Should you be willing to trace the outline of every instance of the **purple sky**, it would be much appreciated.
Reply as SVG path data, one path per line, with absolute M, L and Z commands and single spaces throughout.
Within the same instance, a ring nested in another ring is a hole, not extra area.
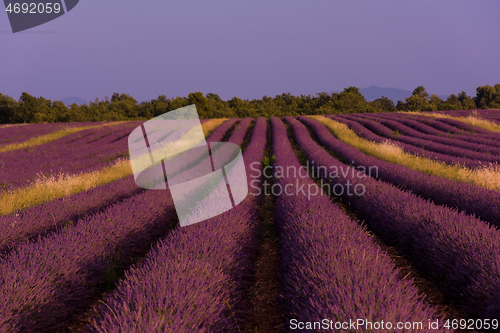
M 12 34 L 6 12 L 0 11 L 0 92 L 18 99 L 22 91 L 52 99 L 76 96 L 89 100 L 110 96 L 115 92 L 132 94 L 139 102 L 165 94 L 169 97 L 180 96 L 196 91 L 218 93 L 224 100 L 235 96 L 252 99 L 289 92 L 295 95 L 337 91 L 351 85 L 361 88 L 373 85 L 411 90 L 422 84 L 430 93 L 443 94 L 457 93 L 463 90 L 473 96 L 478 85 L 500 83 L 500 1 L 402 1 L 266 0 L 238 1 L 233 0 L 199 1 L 186 0 L 156 1 L 82 0 L 72 11 L 53 21 L 25 32 Z

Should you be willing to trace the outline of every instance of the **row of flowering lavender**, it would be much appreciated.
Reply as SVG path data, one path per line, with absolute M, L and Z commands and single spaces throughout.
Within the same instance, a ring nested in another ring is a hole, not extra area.
M 133 175 L 132 176 L 79 193 L 63 198 L 59 199 L 4 216 L 0 216 L 0 254 L 6 253 L 28 239 L 32 239 L 38 236 L 73 224 L 83 217 L 102 210 L 113 203 L 126 198 L 141 191 L 134 182 Z
M 485 119 L 492 121 L 496 123 L 500 123 L 500 109 L 484 109 L 482 110 L 472 110 L 470 114 L 468 115 L 472 115 L 476 114 Z
M 168 184 L 173 187 L 182 183 L 182 188 L 175 193 L 176 209 L 181 223 L 190 224 L 188 221 L 198 221 L 206 219 L 202 217 L 207 211 L 211 211 L 214 216 L 218 214 L 213 211 L 217 206 L 222 212 L 231 205 L 230 199 L 223 204 L 214 205 L 212 201 L 216 191 L 225 191 L 227 194 L 227 189 L 225 181 L 221 181 L 221 173 L 206 173 L 213 168 L 217 170 L 225 166 L 224 170 L 230 169 L 234 166 L 231 162 L 237 157 L 231 149 L 222 147 L 217 143 L 211 143 L 211 156 L 207 156 L 208 151 L 202 148 L 201 153 L 189 154 L 188 158 L 184 158 L 180 161 L 175 160 L 171 163 L 165 165 L 166 169 L 172 170 L 181 167 L 181 170 L 172 181 L 169 177 Z M 242 145 L 249 127 L 254 120 L 253 118 L 245 118 L 235 127 L 228 141 L 238 146 Z M 198 156 L 201 160 L 193 165 L 189 163 L 193 156 Z M 237 195 L 238 189 L 243 190 L 243 188 L 236 186 L 233 194 L 233 200 Z M 204 178 L 198 178 L 193 182 L 193 175 L 198 175 Z M 195 212 L 201 213 L 201 215 L 195 216 Z M 184 201 L 179 199 L 184 197 Z
M 75 174 L 101 169 L 115 159 L 128 155 L 127 136 L 139 122 L 131 122 L 123 124 L 87 130 L 64 137 L 49 143 L 38 146 L 28 150 L 18 150 L 0 153 L 0 163 L 3 167 L 1 181 L 6 188 L 10 189 L 26 185 L 40 174 L 45 175 L 62 173 Z
M 376 122 L 365 121 L 365 126 L 355 120 L 351 120 L 344 115 L 337 115 L 333 116 L 326 116 L 336 121 L 344 123 L 347 125 L 360 136 L 368 140 L 381 143 L 386 142 L 390 142 L 399 146 L 409 153 L 445 163 L 449 165 L 454 165 L 458 164 L 470 168 L 480 167 L 486 165 L 484 162 L 476 161 L 472 159 L 453 156 L 448 155 L 426 150 L 414 145 L 409 144 L 392 140 L 386 138 L 394 133 Z M 384 133 L 386 137 L 378 135 L 374 133 Z
M 287 122 L 291 125 L 295 139 L 310 161 L 314 161 L 316 166 L 324 166 L 326 170 L 318 170 L 321 176 L 331 182 L 331 190 L 342 197 L 356 213 L 359 218 L 365 219 L 367 224 L 381 239 L 397 248 L 410 259 L 417 268 L 443 290 L 446 295 L 471 316 L 477 316 L 485 318 L 492 318 L 500 313 L 500 242 L 500 231 L 476 218 L 442 206 L 438 206 L 411 193 L 379 180 L 360 176 L 361 171 L 353 169 L 335 159 L 313 141 L 305 125 L 290 117 Z M 345 191 L 341 192 L 334 187 L 351 188 L 351 193 Z M 357 188 L 360 195 L 353 194 L 352 190 Z M 341 169 L 345 172 L 334 172 Z
M 482 136 L 464 131 L 446 124 L 424 116 L 420 116 L 408 115 L 400 113 L 382 114 L 382 113 L 378 116 L 391 120 L 395 120 L 400 122 L 411 128 L 423 133 L 438 136 L 442 138 L 447 136 L 456 139 L 468 142 L 494 147 L 500 147 L 500 133 L 496 133 L 496 135 L 492 135 L 489 137 Z M 439 123 L 443 127 L 451 127 L 452 132 L 440 129 L 427 124 L 432 123 Z M 458 134 L 457 136 L 450 133 Z
M 478 141 L 486 140 L 481 143 L 468 142 L 460 139 L 460 137 L 454 138 L 445 137 L 441 136 L 436 133 L 431 134 L 422 132 L 421 129 L 428 130 L 425 125 L 415 121 L 399 118 L 401 119 L 395 119 L 382 114 L 375 115 L 367 115 L 368 118 L 377 121 L 391 129 L 396 130 L 403 135 L 404 135 L 450 146 L 465 149 L 476 152 L 481 152 L 498 155 L 500 154 L 500 148 L 494 145 L 499 142 L 475 137 Z M 493 146 L 488 144 L 493 141 Z M 413 127 L 419 128 L 417 130 Z
M 466 118 L 471 116 L 475 117 L 479 117 L 483 119 L 491 121 L 498 124 L 500 121 L 500 110 L 496 109 L 477 109 L 475 110 L 455 110 L 439 111 L 438 114 L 442 114 L 455 117 L 459 117 Z M 433 114 L 430 112 L 426 112 L 423 114 Z
M 286 317 L 292 327 L 298 322 L 321 322 L 321 327 L 316 327 L 315 331 L 335 329 L 340 332 L 340 323 L 359 318 L 372 323 L 386 321 L 385 330 L 396 329 L 396 323 L 408 321 L 423 323 L 423 331 L 431 332 L 427 327 L 427 320 L 438 317 L 437 312 L 422 301 L 416 289 L 409 280 L 401 280 L 392 260 L 376 243 L 358 223 L 352 220 L 326 195 L 322 194 L 311 198 L 296 189 L 302 187 L 309 188 L 316 185 L 308 176 L 300 177 L 296 171 L 302 167 L 297 158 L 287 137 L 287 131 L 282 121 L 275 117 L 271 119 L 272 128 L 273 150 L 276 159 L 274 163 L 275 185 L 293 195 L 282 194 L 276 198 L 275 218 L 280 234 L 280 269 L 282 273 L 282 299 Z M 369 331 L 374 328 L 364 323 L 356 328 L 361 331 Z
M 198 150 L 193 154 L 189 154 L 185 157 L 183 157 L 182 162 L 174 161 L 170 164 L 169 161 L 165 161 L 165 167 L 168 168 L 170 175 L 176 175 L 177 179 L 181 179 L 185 178 L 190 179 L 193 174 L 192 169 L 197 168 L 204 169 L 203 167 L 208 158 L 205 150 Z M 222 141 L 226 135 L 231 135 L 230 140 L 235 140 L 238 142 L 243 142 L 242 136 L 246 131 L 250 123 L 246 120 L 242 126 L 240 126 L 240 118 L 231 118 L 220 125 L 214 130 L 206 140 L 207 143 L 218 142 Z M 161 176 L 161 181 L 163 181 L 163 176 Z
M 141 192 L 112 205 L 103 211 L 80 219 L 75 225 L 63 229 L 36 242 L 28 242 L 21 245 L 0 260 L 0 319 L 2 331 L 20 330 L 25 331 L 45 331 L 67 326 L 75 314 L 84 312 L 98 294 L 100 286 L 114 282 L 113 278 L 132 263 L 133 258 L 144 255 L 150 248 L 151 244 L 164 235 L 175 225 L 177 218 L 172 200 L 165 191 L 152 191 Z M 221 140 L 230 127 L 226 126 L 222 129 L 211 134 L 210 140 Z
M 418 120 L 432 126 L 444 131 L 448 131 L 451 133 L 455 133 L 459 134 L 468 133 L 473 134 L 478 137 L 490 139 L 495 139 L 499 134 L 482 128 L 470 125 L 464 122 L 453 119 L 441 118 L 433 118 L 426 116 L 418 116 Z
M 105 279 L 108 274 L 117 274 L 119 270 L 131 264 L 132 258 L 145 253 L 156 239 L 164 235 L 176 219 L 172 201 L 167 196 L 166 192 L 145 191 L 110 206 L 105 211 L 80 219 L 75 226 L 69 227 L 36 242 L 28 242 L 21 245 L 8 255 L 0 259 L 0 322 L 5 326 L 0 326 L 0 332 L 14 331 L 33 332 L 56 330 L 69 321 L 75 313 L 82 312 L 92 303 L 96 286 L 112 282 Z
M 498 139 L 499 134 L 497 130 L 492 130 L 491 126 L 484 127 L 480 126 L 481 118 L 473 117 L 458 117 L 454 119 L 445 117 L 447 116 L 440 117 L 430 113 L 427 116 L 427 113 L 418 113 L 418 115 L 422 115 L 423 118 L 434 119 L 440 123 L 443 123 L 452 127 L 456 129 L 460 129 L 476 135 L 476 136 L 491 139 Z M 474 119 L 479 120 L 478 126 L 472 124 L 475 123 L 470 121 Z
M 213 142 L 218 142 L 222 141 L 224 137 L 228 132 L 229 131 L 240 122 L 240 118 L 232 118 L 224 122 L 214 130 L 211 134 L 206 140 L 208 143 Z
M 439 111 L 439 113 L 458 117 L 466 117 L 471 115 L 475 113 L 476 114 L 480 115 L 482 117 L 500 117 L 500 110 L 496 109 L 477 109 L 473 110 L 447 110 Z
M 458 147 L 458 142 L 456 147 L 431 141 L 427 139 L 422 139 L 407 135 L 403 132 L 410 132 L 406 126 L 397 122 L 386 120 L 377 121 L 373 120 L 367 120 L 365 116 L 357 115 L 348 115 L 350 119 L 355 120 L 372 130 L 377 131 L 376 133 L 392 140 L 414 145 L 430 151 L 455 157 L 463 157 L 488 163 L 495 163 L 500 161 L 500 156 L 496 156 L 491 154 L 472 151 Z M 379 131 L 379 128 L 384 128 L 384 131 Z M 375 123 L 377 126 L 373 126 Z
M 0 254 L 8 252 L 19 244 L 25 241 L 69 225 L 76 223 L 78 219 L 82 217 L 104 209 L 112 203 L 126 198 L 142 190 L 136 185 L 132 176 L 123 179 L 63 198 L 54 200 L 40 205 L 15 212 L 5 216 L 0 216 L 0 227 L 2 231 L 0 235 Z M 232 119 L 229 123 L 214 130 L 207 140 L 216 142 L 222 140 L 226 132 L 233 126 L 237 119 Z M 236 139 L 242 142 L 241 138 Z
M 442 119 L 425 116 L 417 115 L 411 115 L 411 119 L 414 119 L 422 123 L 438 130 L 445 133 L 453 134 L 457 134 L 461 136 L 467 134 L 473 134 L 477 136 L 477 134 L 474 130 L 469 132 L 462 129 L 445 123 L 441 121 Z M 410 115 L 405 115 L 403 116 L 407 117 Z
M 438 176 L 433 176 L 399 165 L 387 162 L 367 155 L 335 138 L 325 126 L 312 118 L 302 116 L 297 118 L 310 128 L 321 145 L 332 151 L 342 160 L 359 168 L 363 168 L 374 178 L 379 178 L 386 182 L 408 190 L 424 198 L 433 200 L 435 204 L 445 205 L 451 208 L 456 208 L 469 214 L 475 215 L 479 218 L 500 227 L 500 193 L 496 191 L 487 189 L 473 184 L 460 183 Z M 376 171 L 372 172 L 374 167 Z
M 453 119 L 445 118 L 439 118 L 438 120 L 442 122 L 470 132 L 476 133 L 481 136 L 491 137 L 492 133 L 492 132 L 482 128 L 477 127 L 477 126 L 470 125 L 464 122 Z
M 19 124 L 11 125 L 6 127 L 0 128 L 0 146 L 8 144 L 17 143 L 28 140 L 34 138 L 38 136 L 46 135 L 59 130 L 63 130 L 67 128 L 80 127 L 94 125 L 104 124 L 104 122 L 95 123 L 89 122 L 84 123 L 55 123 L 33 124 Z
M 251 274 L 252 259 L 256 244 L 258 197 L 249 195 L 245 200 L 233 209 L 203 222 L 174 230 L 151 251 L 146 260 L 126 273 L 126 277 L 115 291 L 97 308 L 88 330 L 98 332 L 236 332 L 248 315 L 244 300 L 244 293 L 248 286 L 248 278 Z M 248 172 L 250 164 L 262 160 L 266 143 L 267 121 L 263 118 L 257 118 L 250 142 L 243 156 Z M 248 181 L 259 175 L 248 174 Z

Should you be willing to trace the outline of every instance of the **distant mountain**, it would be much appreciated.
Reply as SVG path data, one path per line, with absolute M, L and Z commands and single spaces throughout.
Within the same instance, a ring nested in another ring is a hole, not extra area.
M 76 105 L 81 105 L 88 102 L 87 100 L 77 97 L 74 96 L 70 97 L 63 99 L 59 100 L 63 102 L 68 106 L 69 106 L 74 103 L 78 104 Z
M 405 102 L 405 98 L 412 96 L 412 91 L 394 88 L 384 88 L 373 85 L 366 88 L 359 89 L 360 93 L 365 97 L 367 101 L 372 101 L 381 97 L 382 96 L 388 97 L 390 99 L 396 104 L 398 100 Z M 438 95 L 441 99 L 446 100 L 449 95 Z M 431 93 L 429 91 L 429 96 Z

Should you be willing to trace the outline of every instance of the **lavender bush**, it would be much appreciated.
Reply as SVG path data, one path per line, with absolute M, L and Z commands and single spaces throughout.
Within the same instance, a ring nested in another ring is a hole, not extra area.
M 105 305 L 99 305 L 87 330 L 95 332 L 135 332 L 139 331 L 158 332 L 233 332 L 238 330 L 248 314 L 244 299 L 244 293 L 249 284 L 248 279 L 252 272 L 251 265 L 256 246 L 257 216 L 258 198 L 249 195 L 242 203 L 232 210 L 203 222 L 174 230 L 164 239 L 158 243 L 141 264 L 126 273 L 126 277 L 115 291 L 104 300 Z M 267 121 L 263 118 L 259 118 L 256 123 L 251 140 L 243 155 L 247 168 L 252 163 L 262 160 L 266 141 Z
M 350 117 L 358 119 L 358 121 L 369 128 L 369 129 L 377 131 L 376 133 L 392 140 L 402 142 L 423 148 L 423 149 L 455 157 L 463 157 L 488 163 L 496 163 L 500 161 L 500 156 L 497 156 L 490 154 L 471 151 L 460 147 L 461 142 L 458 140 L 449 139 L 456 142 L 456 146 L 447 145 L 435 142 L 428 139 L 423 139 L 407 135 L 407 133 L 413 133 L 413 135 L 419 135 L 417 131 L 412 130 L 400 123 L 394 121 L 384 120 L 377 122 L 368 120 L 364 120 L 364 116 L 354 115 Z M 385 130 L 379 130 L 383 128 Z
M 320 195 L 310 198 L 299 191 L 297 195 L 289 196 L 284 194 L 277 197 L 276 202 L 275 218 L 280 234 L 280 270 L 282 274 L 282 300 L 287 320 L 294 319 L 301 321 L 319 321 L 325 317 L 340 322 L 355 318 L 363 318 L 373 322 L 383 320 L 387 322 L 422 321 L 438 317 L 437 312 L 422 301 L 416 289 L 409 280 L 401 280 L 392 260 L 368 235 L 366 230 L 351 219 L 325 195 Z M 271 117 L 273 150 L 276 157 L 274 168 L 301 168 L 300 164 L 287 137 L 287 131 L 283 123 L 279 118 Z M 282 188 L 289 187 L 295 195 L 297 186 L 315 184 L 310 178 L 303 178 L 286 173 L 275 180 Z M 316 331 L 333 331 L 329 329 Z
M 377 172 L 371 175 L 413 193 L 426 199 L 431 199 L 434 203 L 458 209 L 500 227 L 500 193 L 496 191 L 487 189 L 473 184 L 460 183 L 441 177 L 428 175 L 403 166 L 383 161 L 365 154 L 335 138 L 324 125 L 308 117 L 298 117 L 298 119 L 310 128 L 321 145 L 334 152 L 338 158 L 355 167 L 362 167 L 368 172 L 372 166 L 377 166 Z
M 7 190 L 25 186 L 36 179 L 39 175 L 48 176 L 60 173 L 76 174 L 100 169 L 108 165 L 115 159 L 128 156 L 127 136 L 140 122 L 132 122 L 123 124 L 87 130 L 69 135 L 45 144 L 31 148 L 0 153 L 0 162 L 2 169 L 2 177 L 0 181 Z
M 331 178 L 329 173 L 321 172 L 321 176 L 331 182 L 332 188 L 336 183 L 347 187 L 349 182 L 354 186 L 360 184 L 366 188 L 364 195 L 348 195 L 345 190 L 342 198 L 355 212 L 358 217 L 366 220 L 367 225 L 384 241 L 394 246 L 408 257 L 418 269 L 442 289 L 445 294 L 459 307 L 470 315 L 485 318 L 495 308 L 498 314 L 500 310 L 496 305 L 500 296 L 500 246 L 498 242 L 500 231 L 476 218 L 445 207 L 438 206 L 409 192 L 379 180 L 361 177 L 357 173 L 353 178 L 350 172 L 338 174 Z M 330 170 L 332 166 L 345 170 L 349 167 L 335 159 L 314 142 L 304 125 L 292 118 L 288 121 L 293 130 L 294 138 L 309 160 Z
M 458 164 L 470 168 L 480 167 L 486 165 L 485 163 L 466 158 L 455 157 L 430 151 L 428 151 L 416 146 L 402 142 L 395 141 L 375 134 L 383 132 L 387 135 L 392 135 L 391 131 L 375 122 L 370 123 L 373 132 L 362 124 L 345 116 L 326 116 L 332 119 L 343 123 L 347 125 L 361 137 L 371 141 L 382 143 L 385 142 L 389 142 L 400 146 L 405 152 L 445 163 L 449 165 L 454 165 Z

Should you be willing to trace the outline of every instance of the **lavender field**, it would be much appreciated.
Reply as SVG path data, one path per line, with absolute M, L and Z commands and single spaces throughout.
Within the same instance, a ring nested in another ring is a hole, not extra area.
M 170 190 L 144 190 L 136 185 L 129 162 L 128 135 L 143 122 L 47 124 L 0 126 L 0 221 L 0 332 L 491 332 L 500 331 L 500 110 L 459 111 L 348 114 L 314 116 L 202 120 L 207 142 L 231 142 L 241 147 L 250 191 L 245 200 L 231 210 L 199 223 L 180 227 Z M 218 201 L 203 204 L 217 209 Z M 193 159 L 191 167 L 203 161 Z M 180 178 L 185 169 L 175 171 Z

